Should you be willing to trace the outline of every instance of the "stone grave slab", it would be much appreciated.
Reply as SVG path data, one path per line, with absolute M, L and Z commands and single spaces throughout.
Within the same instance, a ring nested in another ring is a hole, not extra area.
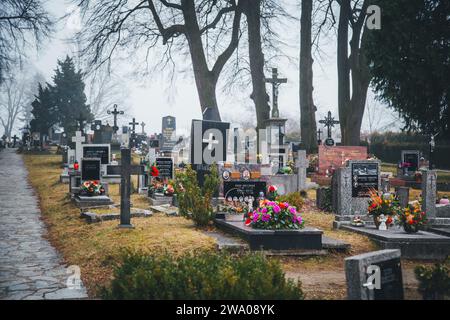
M 152 206 L 171 205 L 173 200 L 173 197 L 171 196 L 165 196 L 164 194 L 154 193 L 149 198 L 150 203 Z
M 308 227 L 298 230 L 266 230 L 254 229 L 246 225 L 242 222 L 228 221 L 221 219 L 215 219 L 215 223 L 218 228 L 228 233 L 237 235 L 246 241 L 249 245 L 251 250 L 279 250 L 283 251 L 290 250 L 322 250 L 322 236 L 323 232 L 319 229 Z
M 104 206 L 108 206 L 113 204 L 113 201 L 109 197 L 104 195 L 98 196 L 88 196 L 76 195 L 74 198 L 75 204 L 80 208 L 97 207 Z
M 378 230 L 374 227 L 356 227 L 349 225 L 341 225 L 342 229 L 365 235 L 375 242 L 383 249 L 400 249 L 403 258 L 429 260 L 442 259 L 450 254 L 450 237 L 426 231 L 420 231 L 417 233 L 409 234 L 397 227 L 392 227 L 385 231 Z

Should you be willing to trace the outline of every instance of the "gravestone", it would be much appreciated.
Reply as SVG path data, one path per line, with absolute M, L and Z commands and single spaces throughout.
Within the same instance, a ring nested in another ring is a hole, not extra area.
M 401 153 L 401 159 L 402 163 L 404 166 L 403 171 L 403 175 L 414 175 L 414 174 L 419 168 L 420 155 L 420 151 L 416 150 L 402 150 Z
M 381 190 L 384 192 L 382 193 L 386 193 L 390 192 L 390 183 L 388 178 L 382 178 L 381 181 Z
M 395 191 L 401 207 L 404 208 L 407 206 L 408 206 L 409 200 L 409 187 L 402 187 L 400 186 L 395 188 Z
M 345 160 L 367 160 L 367 147 L 361 146 L 335 146 L 331 147 L 320 145 L 319 149 L 318 162 L 319 160 L 318 169 L 318 173 L 323 175 L 327 172 L 325 171 L 333 167 L 336 169 L 345 166 Z
M 158 177 L 164 179 L 162 180 L 173 179 L 174 175 L 174 169 L 173 158 L 169 157 L 156 157 L 155 161 L 156 167 L 157 167 L 159 172 L 159 176 Z
M 354 215 L 362 216 L 366 216 L 368 209 L 369 191 L 373 189 L 377 191 L 380 190 L 380 161 L 374 160 L 352 161 L 348 162 L 348 167 L 338 169 L 335 173 L 336 177 L 333 181 L 332 200 L 335 217 L 334 227 L 339 227 L 343 223 L 350 223 Z
M 404 295 L 402 273 L 400 257 L 401 255 L 400 250 L 384 250 L 367 253 L 351 257 L 345 258 L 345 268 L 347 287 L 347 299 L 352 300 L 404 300 Z
M 161 149 L 159 149 L 163 152 L 171 152 L 176 142 L 176 118 L 172 116 L 166 116 L 162 118 L 162 138 Z
M 306 150 L 298 150 L 297 153 L 297 170 L 298 186 L 298 190 L 302 190 L 306 189 L 306 178 L 307 174 L 306 172 L 309 165 L 308 158 L 307 160 L 306 154 Z
M 231 124 L 223 122 L 200 120 L 192 120 L 191 133 L 191 139 L 190 162 L 192 167 L 197 173 L 197 179 L 200 185 L 203 186 L 204 177 L 209 171 L 210 164 L 226 161 L 227 151 L 227 132 Z
M 256 202 L 261 192 L 265 195 L 267 189 L 267 185 L 265 181 L 248 181 L 238 180 L 236 181 L 223 181 L 223 190 L 224 198 L 228 201 L 238 201 L 242 202 L 245 201 L 249 201 L 251 197 L 255 208 L 257 204 Z
M 81 180 L 84 181 L 89 181 L 94 180 L 99 181 L 101 178 L 101 159 L 97 158 L 83 158 L 81 161 Z
M 429 219 L 432 219 L 436 217 L 436 189 L 437 175 L 435 170 L 422 170 L 422 201 L 423 199 L 422 207 L 423 211 L 424 211 Z
M 110 163 L 110 145 L 108 144 L 88 144 L 82 146 L 82 150 L 83 158 L 97 158 L 101 160 L 101 165 L 106 165 Z

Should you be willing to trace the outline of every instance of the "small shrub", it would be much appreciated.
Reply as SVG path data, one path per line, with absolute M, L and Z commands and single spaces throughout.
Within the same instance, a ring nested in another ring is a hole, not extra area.
M 419 286 L 418 290 L 422 295 L 424 300 L 440 300 L 450 296 L 450 261 L 448 257 L 443 263 L 438 263 L 433 266 L 434 267 L 418 266 L 415 269 L 415 275 L 419 282 Z
M 218 171 L 214 164 L 211 168 L 211 173 L 205 176 L 205 180 L 203 188 L 200 188 L 197 179 L 196 173 L 189 165 L 184 172 L 177 173 L 174 185 L 174 189 L 176 194 L 179 205 L 179 211 L 180 215 L 193 220 L 196 225 L 200 227 L 206 226 L 213 219 L 213 209 L 211 205 L 211 200 L 219 186 L 220 181 L 218 177 Z
M 122 263 L 115 268 L 114 278 L 109 287 L 102 289 L 102 297 L 106 299 L 143 299 L 147 300 L 160 299 L 181 299 L 186 300 L 209 299 L 219 300 L 232 299 L 303 299 L 303 294 L 300 282 L 295 283 L 291 280 L 286 280 L 283 272 L 278 262 L 266 258 L 260 254 L 249 254 L 238 256 L 222 253 L 201 252 L 194 254 L 187 254 L 177 258 L 167 254 L 163 255 L 146 255 L 128 252 L 124 255 Z
M 300 210 L 304 204 L 304 200 L 300 192 L 293 192 L 285 195 L 278 195 L 276 199 L 277 201 L 282 202 L 287 202 L 291 205 L 296 207 L 298 212 Z

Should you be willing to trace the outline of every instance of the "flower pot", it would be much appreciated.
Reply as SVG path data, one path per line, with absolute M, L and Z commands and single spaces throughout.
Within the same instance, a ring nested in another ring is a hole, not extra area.
M 373 219 L 376 229 L 379 229 L 380 223 L 381 225 L 381 221 L 379 220 L 379 216 L 374 216 Z
M 417 233 L 419 230 L 419 226 L 417 225 L 411 225 L 406 223 L 406 224 L 403 225 L 403 228 L 406 233 Z

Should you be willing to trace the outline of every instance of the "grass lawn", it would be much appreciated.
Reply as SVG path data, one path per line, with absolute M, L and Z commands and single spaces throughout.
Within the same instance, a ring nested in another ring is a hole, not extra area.
M 159 213 L 149 218 L 133 218 L 132 222 L 136 228 L 131 230 L 117 230 L 118 221 L 107 221 L 88 225 L 80 216 L 80 210 L 72 204 L 67 195 L 69 185 L 59 183 L 61 155 L 23 155 L 29 172 L 29 179 L 39 196 L 43 219 L 48 227 L 48 238 L 62 255 L 67 265 L 78 265 L 81 269 L 81 276 L 91 298 L 97 297 L 99 288 L 111 281 L 112 265 L 118 258 L 122 249 L 127 248 L 152 253 L 168 252 L 177 255 L 189 251 L 196 251 L 201 249 L 215 250 L 215 240 L 193 226 L 192 222 L 181 217 L 168 217 Z M 353 246 L 349 253 L 334 253 L 321 257 L 291 257 L 273 258 L 279 259 L 288 277 L 299 279 L 303 282 L 303 287 L 308 299 L 345 299 L 344 257 L 378 249 L 367 237 L 344 231 L 332 230 L 333 215 L 320 212 L 313 206 L 311 197 L 314 193 L 309 192 L 305 206 L 301 211 L 307 225 L 317 227 L 323 230 L 325 235 L 348 242 Z M 149 204 L 145 196 L 134 194 L 131 199 L 134 208 L 149 209 Z M 119 202 L 119 185 L 110 185 L 110 195 L 115 202 Z M 411 273 L 415 262 L 407 262 L 407 272 Z

